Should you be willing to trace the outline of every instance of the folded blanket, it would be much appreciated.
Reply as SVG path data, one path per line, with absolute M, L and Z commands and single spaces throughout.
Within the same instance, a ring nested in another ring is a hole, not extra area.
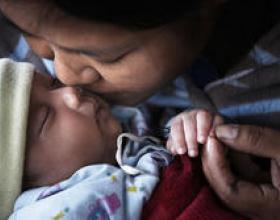
M 246 219 L 232 212 L 222 205 L 212 192 L 206 182 L 203 176 L 201 166 L 199 160 L 192 160 L 185 155 L 175 159 L 170 166 L 164 169 L 161 177 L 161 181 L 155 190 L 151 198 L 144 208 L 142 215 L 142 219 L 149 220 L 155 219 L 168 220 L 178 219 L 199 220 L 233 220 Z
M 0 106 L 1 104 L 0 113 L 0 172 L 1 176 L 0 181 L 0 220 L 6 219 L 9 214 L 11 213 L 14 202 L 21 190 L 21 185 L 22 179 L 24 158 L 27 123 L 29 105 L 29 101 L 34 69 L 34 68 L 31 64 L 25 63 L 17 63 L 7 59 L 0 59 Z

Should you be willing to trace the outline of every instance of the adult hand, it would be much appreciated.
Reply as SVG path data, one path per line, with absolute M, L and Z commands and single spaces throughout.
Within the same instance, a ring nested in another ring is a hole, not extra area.
M 245 216 L 254 219 L 280 219 L 280 132 L 275 130 L 256 126 L 240 125 L 220 125 L 215 128 L 216 137 L 213 136 L 208 138 L 207 144 L 203 150 L 202 158 L 203 168 L 205 174 L 211 186 L 223 202 L 230 208 Z M 229 163 L 226 159 L 226 150 L 225 145 L 233 149 L 258 156 L 271 158 L 271 184 L 267 183 L 257 184 L 245 181 L 235 176 L 230 170 Z

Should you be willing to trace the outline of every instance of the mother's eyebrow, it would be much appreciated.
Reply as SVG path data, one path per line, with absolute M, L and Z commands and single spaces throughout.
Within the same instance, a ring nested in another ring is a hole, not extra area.
M 63 50 L 73 53 L 84 54 L 89 56 L 98 57 L 106 56 L 111 55 L 118 54 L 118 55 L 128 51 L 129 49 L 130 51 L 133 47 L 133 44 L 131 43 L 122 44 L 114 46 L 108 48 L 104 48 L 100 49 L 101 48 L 95 48 L 91 46 L 87 47 L 91 49 L 79 48 L 70 48 L 59 45 L 55 43 L 51 43 L 54 45 Z
M 117 54 L 126 52 L 131 49 L 132 49 L 133 45 L 135 48 L 135 44 L 133 42 L 125 43 L 108 48 L 101 48 L 103 49 L 98 48 L 94 48 L 91 46 L 87 47 L 93 49 L 77 48 L 70 48 L 60 45 L 57 44 L 57 43 L 50 41 L 50 43 L 61 49 L 72 53 L 83 54 L 94 57 L 99 57 L 113 54 Z M 22 33 L 30 36 L 36 38 L 40 38 L 40 36 L 36 36 L 36 35 L 26 31 L 20 28 L 18 28 Z

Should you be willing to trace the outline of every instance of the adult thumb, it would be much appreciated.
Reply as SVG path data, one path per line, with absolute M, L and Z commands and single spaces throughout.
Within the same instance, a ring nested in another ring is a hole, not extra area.
M 245 125 L 227 124 L 225 125 L 220 125 L 215 128 L 215 133 L 218 139 L 222 142 L 229 147 L 242 152 L 252 154 L 258 156 L 271 158 L 275 158 L 275 159 L 280 157 L 280 132 L 276 130 L 263 127 L 259 126 Z

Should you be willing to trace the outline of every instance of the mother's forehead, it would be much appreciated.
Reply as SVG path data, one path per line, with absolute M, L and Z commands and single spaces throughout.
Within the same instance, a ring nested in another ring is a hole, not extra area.
M 42 26 L 42 22 L 44 22 L 49 19 L 53 17 L 53 16 L 45 16 L 51 11 L 54 16 L 58 13 L 51 1 L 39 0 L 38 1 L 34 0 L 0 0 L 0 8 L 1 10 L 4 14 L 6 16 L 13 22 L 22 29 L 32 33 L 39 33 Z
M 89 21 L 74 17 L 66 14 L 62 11 L 50 1 L 44 0 L 0 0 L 0 8 L 7 17 L 23 31 L 36 36 L 40 36 L 55 42 L 63 42 L 73 44 L 72 40 L 80 42 L 92 42 L 109 44 L 113 42 L 122 42 L 132 38 L 135 40 L 135 34 L 123 28 L 113 25 Z M 68 39 L 64 39 L 66 35 Z

